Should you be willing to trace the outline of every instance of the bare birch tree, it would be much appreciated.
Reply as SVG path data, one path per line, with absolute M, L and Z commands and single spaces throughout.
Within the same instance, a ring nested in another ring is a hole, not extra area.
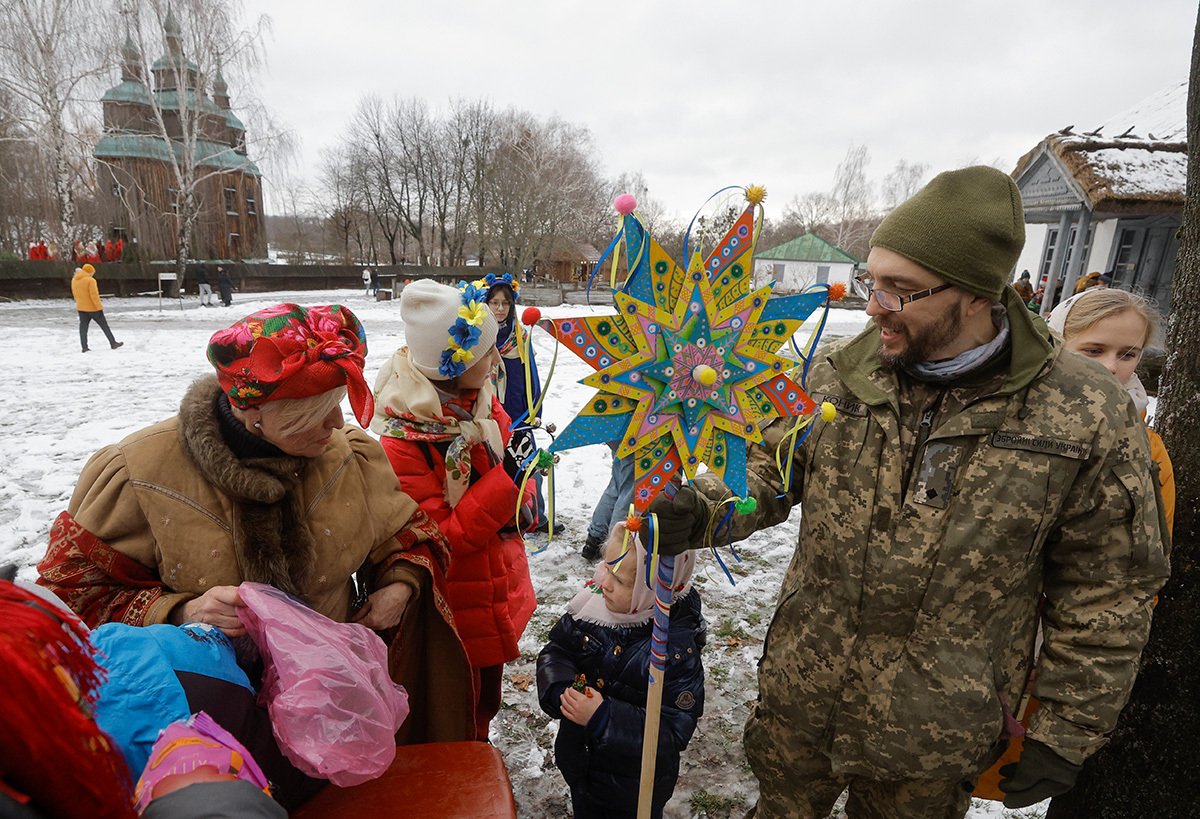
M 64 244 L 74 232 L 76 217 L 74 189 L 87 166 L 81 166 L 79 146 L 75 135 L 88 115 L 88 107 L 94 98 L 95 80 L 106 70 L 104 49 L 96 47 L 95 32 L 103 25 L 95 4 L 80 0 L 4 0 L 0 5 L 0 85 L 7 93 L 0 98 L 6 116 L 24 125 L 22 138 L 30 140 L 46 152 L 56 213 L 49 230 L 55 240 Z
M 851 145 L 835 173 L 834 185 L 830 195 L 834 208 L 835 217 L 830 226 L 832 233 L 832 244 L 852 254 L 859 255 L 874 227 L 870 219 L 873 204 L 872 187 L 867 178 L 867 171 L 870 161 L 868 148 L 864 145 Z
M 929 172 L 929 166 L 924 163 L 911 163 L 901 158 L 897 163 L 893 170 L 885 176 L 882 183 L 881 198 L 881 204 L 885 210 L 889 211 L 905 201 L 918 192 L 925 182 Z

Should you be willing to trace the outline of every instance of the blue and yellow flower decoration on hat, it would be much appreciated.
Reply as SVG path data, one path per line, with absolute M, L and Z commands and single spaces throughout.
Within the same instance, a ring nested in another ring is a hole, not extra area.
M 458 285 L 463 304 L 458 308 L 458 317 L 448 330 L 448 341 L 441 355 L 438 371 L 447 378 L 454 378 L 467 371 L 476 357 L 472 350 L 479 342 L 481 335 L 481 328 L 488 314 L 488 310 L 485 300 L 490 285 L 486 279 L 479 279 L 469 283 L 462 281 Z

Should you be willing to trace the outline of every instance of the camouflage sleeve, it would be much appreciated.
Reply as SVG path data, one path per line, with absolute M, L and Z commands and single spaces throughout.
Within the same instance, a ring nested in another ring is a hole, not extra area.
M 750 514 L 733 513 L 728 520 L 733 541 L 741 541 L 756 531 L 781 523 L 787 519 L 793 507 L 800 500 L 805 464 L 805 446 L 797 446 L 793 464 L 790 488 L 785 490 L 783 478 L 776 462 L 776 453 L 785 435 L 792 426 L 788 419 L 771 422 L 762 429 L 763 443 L 749 445 L 747 452 L 747 488 L 749 496 L 755 499 L 757 506 Z M 718 508 L 718 504 L 734 495 L 714 473 L 706 473 L 697 477 L 693 485 L 708 501 L 712 513 L 706 543 L 710 541 L 726 512 L 731 510 L 728 505 Z M 723 529 L 719 538 L 723 542 L 730 537 Z
M 1043 643 L 1034 691 L 1043 703 L 1031 722 L 1029 736 L 1048 745 L 1068 761 L 1079 764 L 1104 744 L 1128 698 L 1137 671 L 1140 653 L 1148 638 L 1153 598 L 1169 576 L 1169 564 L 1163 539 L 1145 432 L 1130 406 L 1126 419 L 1113 418 L 1115 428 L 1102 429 L 1095 444 L 1107 450 L 1078 474 L 1057 525 L 1048 538 L 1045 549 Z

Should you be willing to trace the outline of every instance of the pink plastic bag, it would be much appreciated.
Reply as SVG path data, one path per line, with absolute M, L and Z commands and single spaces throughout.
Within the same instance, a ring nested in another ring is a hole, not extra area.
M 245 606 L 238 609 L 239 618 L 258 647 L 264 661 L 264 675 L 258 701 L 268 709 L 277 741 L 287 758 L 305 774 L 326 779 L 341 787 L 356 785 L 382 775 L 395 758 L 395 733 L 409 713 L 407 693 L 389 677 L 386 645 L 372 630 L 357 624 L 334 622 L 271 586 L 244 581 L 238 589 Z

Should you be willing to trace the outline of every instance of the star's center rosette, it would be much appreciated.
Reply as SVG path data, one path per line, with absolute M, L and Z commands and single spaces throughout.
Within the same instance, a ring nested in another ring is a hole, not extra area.
M 826 298 L 825 292 L 775 297 L 770 285 L 752 290 L 753 251 L 761 221 L 762 189 L 754 186 L 745 190 L 747 205 L 706 255 L 693 251 L 686 270 L 678 265 L 646 231 L 630 195 L 619 197 L 616 203 L 623 224 L 609 250 L 624 251 L 627 279 L 613 290 L 616 314 L 543 320 L 540 324 L 597 371 L 580 382 L 598 390 L 551 446 L 552 452 L 602 442 L 617 442 L 617 456 L 635 456 L 634 506 L 640 513 L 680 472 L 691 480 L 702 463 L 719 476 L 737 497 L 746 496 L 746 445 L 761 441 L 760 426 L 765 418 L 803 415 L 815 410 L 813 401 L 789 375 L 798 362 L 779 353 L 807 318 Z

